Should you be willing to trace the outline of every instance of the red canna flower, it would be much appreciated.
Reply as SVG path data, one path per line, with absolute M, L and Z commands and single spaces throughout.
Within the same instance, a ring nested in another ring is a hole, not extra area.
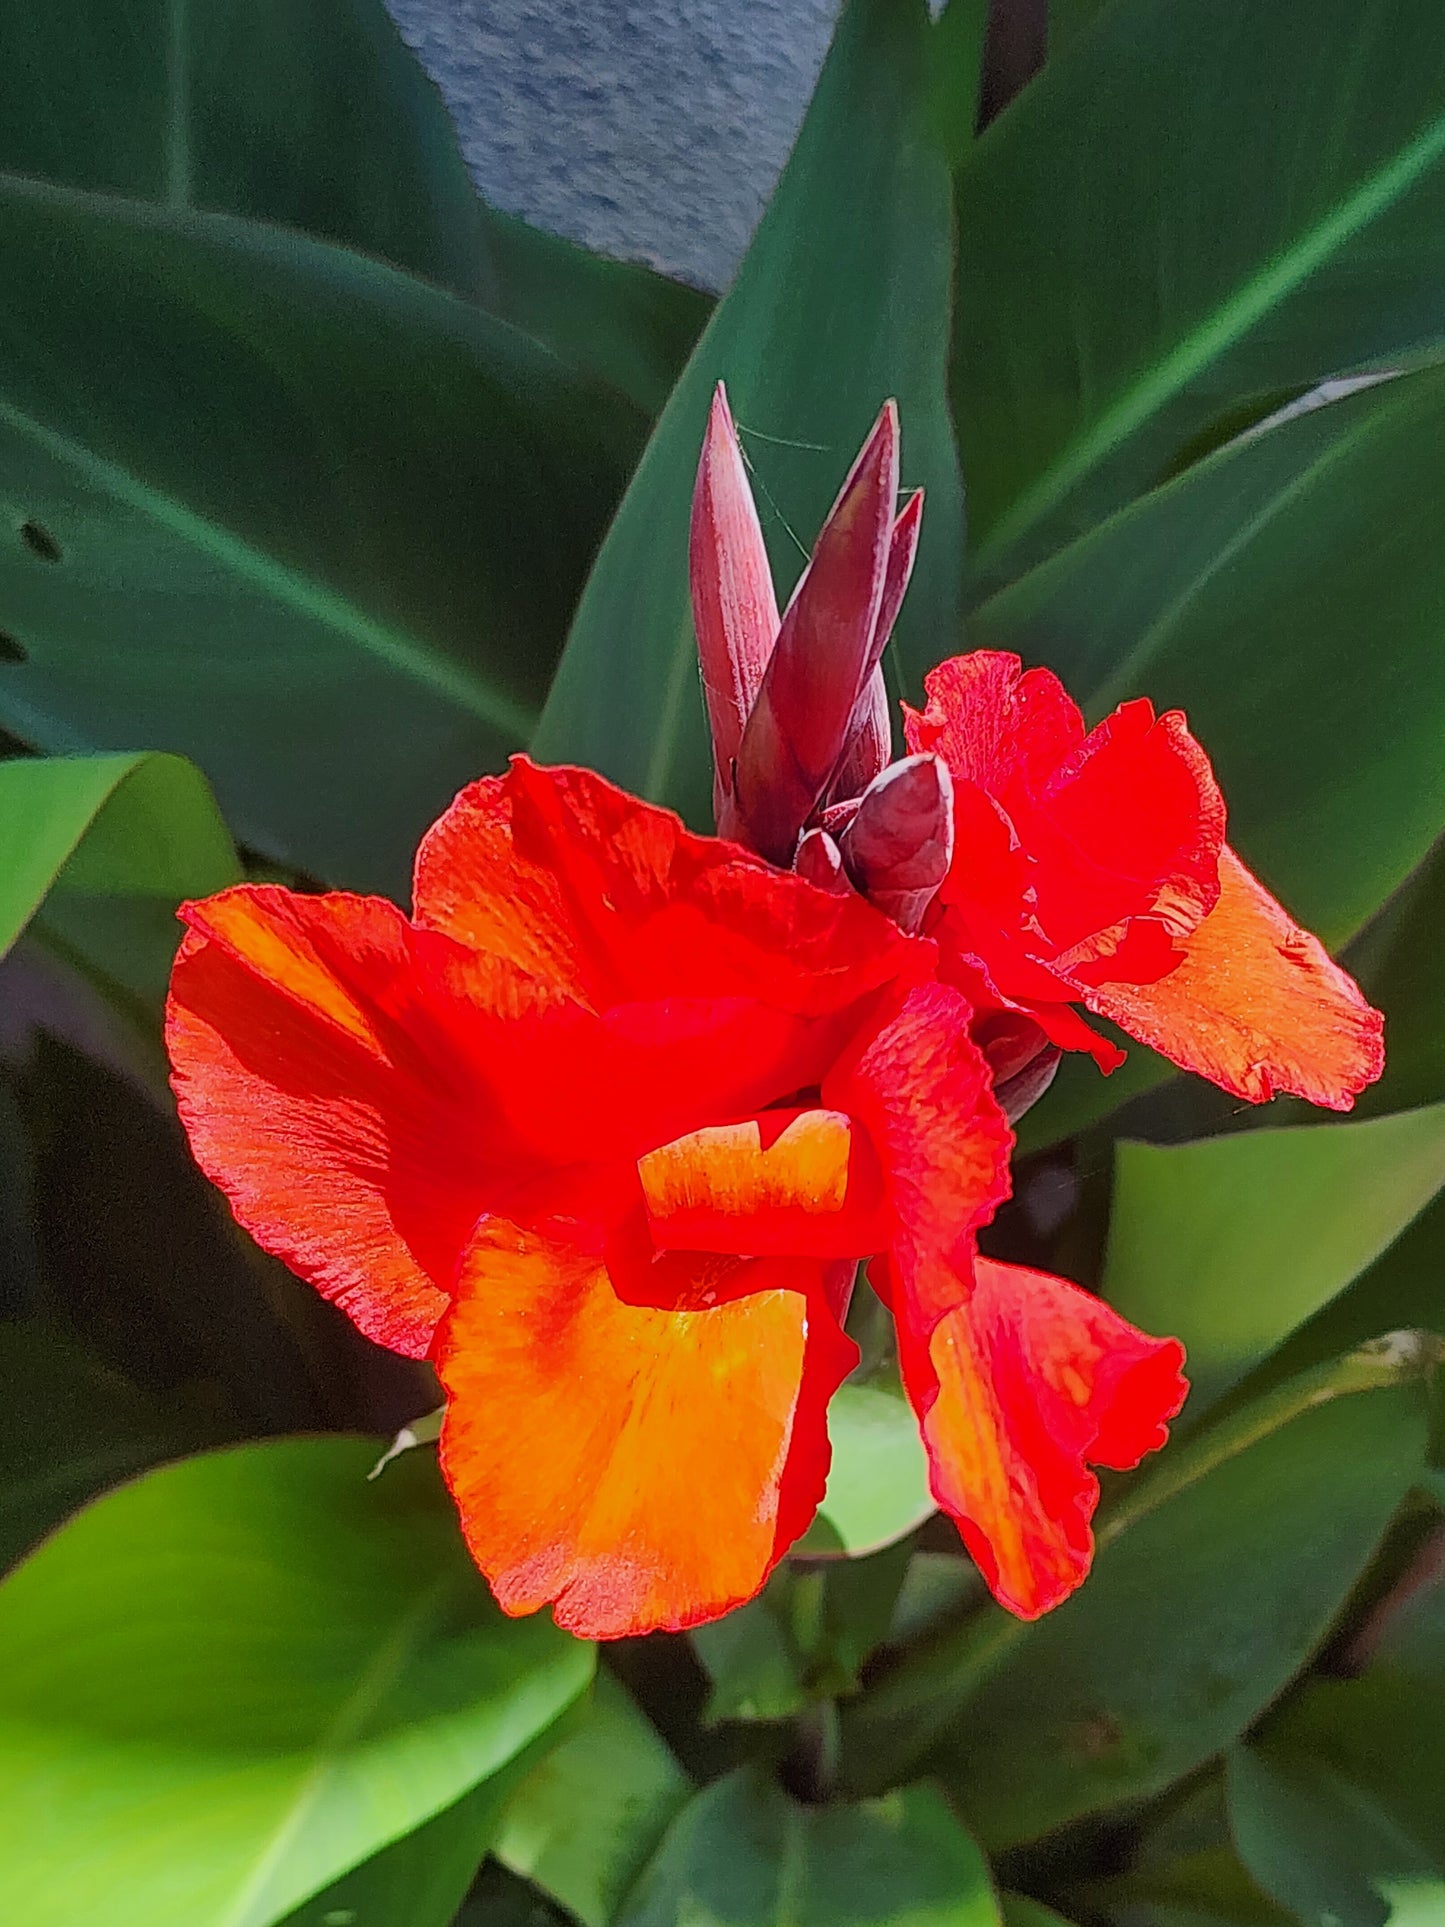
M 857 1260 L 869 1256 L 897 1319 L 904 1381 L 921 1419 L 939 1501 L 953 1514 L 1001 1601 L 1030 1617 L 1058 1602 L 1087 1572 L 1096 1465 L 1127 1466 L 1158 1444 L 1184 1393 L 1177 1342 L 1147 1338 L 1071 1284 L 975 1258 L 974 1233 L 1006 1192 L 1009 1137 L 960 991 L 932 981 L 937 952 L 852 894 L 829 894 L 578 770 L 541 770 L 524 760 L 463 792 L 421 844 L 411 919 L 381 900 L 247 885 L 186 907 L 166 1026 L 181 1116 L 196 1155 L 248 1230 L 385 1345 L 434 1360 L 448 1394 L 441 1458 L 473 1554 L 507 1612 L 552 1606 L 561 1625 L 596 1638 L 693 1625 L 751 1597 L 815 1513 L 827 1475 L 826 1404 L 857 1357 L 841 1323 Z
M 1073 1004 L 1106 1017 L 1179 1064 L 1256 1103 L 1282 1090 L 1342 1110 L 1383 1068 L 1382 1019 L 1313 937 L 1301 929 L 1225 844 L 1225 808 L 1208 759 L 1177 710 L 1157 715 L 1147 699 L 1126 703 L 1091 731 L 1056 676 L 1001 652 L 981 651 L 944 662 L 927 676 L 924 712 L 904 711 L 908 748 L 941 756 L 953 778 L 955 835 L 951 868 L 923 924 L 940 945 L 945 979 L 961 987 L 980 1012 L 1026 1012 L 1059 1047 L 1089 1050 L 1107 1072 L 1124 1054 L 1087 1024 Z

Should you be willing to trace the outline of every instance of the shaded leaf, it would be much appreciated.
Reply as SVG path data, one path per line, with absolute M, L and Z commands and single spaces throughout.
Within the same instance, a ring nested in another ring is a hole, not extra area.
M 636 448 L 641 418 L 509 328 L 455 298 L 359 256 L 249 222 L 156 209 L 9 177 L 0 184 L 0 231 L 8 270 L 0 337 L 0 623 L 26 659 L 0 662 L 0 722 L 46 750 L 129 748 L 139 741 L 190 755 L 205 770 L 237 835 L 274 858 L 341 883 L 402 891 L 417 835 L 457 788 L 526 738 L 581 579 Z
M 465 1555 L 433 1471 L 413 1459 L 376 1486 L 364 1478 L 376 1446 L 357 1439 L 305 1439 L 236 1448 L 155 1471 L 80 1514 L 0 1586 L 0 1634 L 8 1659 L 0 1690 L 0 1784 L 13 1831 L 0 1872 L 7 1910 L 38 1927 L 101 1916 L 121 1927 L 265 1927 L 329 1881 L 428 1820 L 503 1766 L 557 1718 L 588 1681 L 593 1654 L 543 1620 L 504 1621 Z
M 692 1785 L 656 1732 L 611 1673 L 600 1669 L 588 1700 L 569 1718 L 563 1735 L 508 1799 L 495 1849 L 498 1859 L 560 1902 L 587 1927 L 605 1927 L 671 1821 L 692 1794 Z
M 923 1785 L 902 1789 L 862 1806 L 800 1807 L 760 1773 L 744 1769 L 699 1793 L 674 1823 L 659 1852 L 618 1916 L 619 1927 L 677 1927 L 772 1927 L 784 1919 L 796 1927 L 995 1927 L 999 1918 L 986 1864 L 936 1789 Z
M 1382 0 L 1366 12 L 1345 0 L 1122 0 L 1108 7 L 976 147 L 958 179 L 959 267 L 954 379 L 979 580 L 1004 580 L 1160 481 L 1221 418 L 1265 414 L 1277 396 L 1332 375 L 1439 351 L 1445 307 L 1445 80 L 1437 56 L 1438 19 L 1430 0 Z
M 170 0 L 132 0 L 124 7 L 96 7 L 93 0 L 50 0 L 45 9 L 8 8 L 0 80 L 0 170 L 183 208 L 238 214 L 305 230 L 473 294 L 485 261 L 478 207 L 450 122 L 434 89 L 379 0 L 215 0 L 193 7 Z
M 911 680 L 958 624 L 963 511 L 945 387 L 951 218 L 947 174 L 932 128 L 928 58 L 932 29 L 923 0 L 848 0 L 798 142 L 731 289 L 719 305 L 660 421 L 590 576 L 533 748 L 542 760 L 586 763 L 641 795 L 668 802 L 699 826 L 709 823 L 710 769 L 687 584 L 688 524 L 693 483 L 714 384 L 724 378 L 754 469 L 776 573 L 785 586 L 800 572 L 795 537 L 810 544 L 883 399 L 897 396 L 903 425 L 903 482 L 929 493 L 918 564 L 896 633 L 899 659 Z

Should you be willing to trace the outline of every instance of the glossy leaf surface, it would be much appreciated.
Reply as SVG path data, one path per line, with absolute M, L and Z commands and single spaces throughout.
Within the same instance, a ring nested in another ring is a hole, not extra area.
M 999 1917 L 985 1862 L 936 1789 L 921 1784 L 861 1806 L 801 1807 L 759 1773 L 745 1771 L 709 1786 L 683 1811 L 617 1919 L 621 1927 L 766 1927 L 785 1920 L 793 1927 L 997 1927 Z
M 204 780 L 192 765 L 168 755 L 40 759 L 18 758 L 0 763 L 0 955 L 10 946 L 58 879 L 91 894 L 160 897 L 174 902 L 224 887 L 240 876 L 235 851 Z
M 11 1575 L 0 1592 L 0 1634 L 8 1659 L 0 1690 L 0 1783 L 13 1830 L 0 1873 L 7 1913 L 41 1927 L 101 1916 L 122 1927 L 264 1927 L 343 1872 L 426 1821 L 503 1766 L 558 1717 L 588 1681 L 593 1655 L 542 1619 L 508 1623 L 488 1602 L 429 1467 L 414 1457 L 371 1486 L 372 1440 L 286 1440 L 204 1456 L 153 1472 L 82 1513 Z
M 1348 0 L 1124 0 L 1099 12 L 1094 23 L 979 142 L 957 186 L 960 251 L 954 371 L 977 576 L 985 583 L 1006 579 L 1165 478 L 1197 441 L 1269 412 L 1270 398 L 1367 365 L 1391 366 L 1438 350 L 1445 336 L 1445 85 L 1432 0 L 1381 0 L 1366 13 Z
M 800 572 L 795 537 L 810 545 L 883 399 L 896 395 L 903 424 L 902 481 L 929 491 L 919 561 L 895 636 L 899 660 L 911 682 L 956 629 L 961 575 L 962 505 L 945 386 L 950 211 L 947 173 L 930 126 L 929 19 L 921 0 L 849 0 L 794 152 L 745 258 L 664 412 L 589 579 L 533 749 L 542 761 L 579 761 L 709 827 L 710 770 L 687 582 L 688 526 L 693 482 L 714 385 L 724 378 L 753 470 L 776 574 L 784 591 Z
M 343 885 L 402 890 L 417 836 L 458 787 L 525 739 L 582 575 L 637 443 L 634 411 L 581 384 L 545 351 L 461 301 L 370 261 L 279 230 L 78 194 L 12 178 L 0 184 L 0 232 L 8 270 L 0 347 L 0 619 L 18 658 L 0 662 L 0 723 L 49 751 L 156 745 L 191 756 L 206 771 L 237 834 L 270 856 Z
M 1370 1266 L 1445 1185 L 1445 1105 L 1367 1121 L 1240 1133 L 1167 1148 L 1124 1142 L 1116 1150 L 1115 1185 L 1102 1292 L 1119 1311 L 1146 1330 L 1167 1330 L 1185 1342 L 1191 1391 L 1185 1422 L 1196 1422 L 1206 1407 Z

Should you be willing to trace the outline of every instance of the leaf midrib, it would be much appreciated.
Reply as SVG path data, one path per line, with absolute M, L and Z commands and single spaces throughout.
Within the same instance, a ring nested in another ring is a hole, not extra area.
M 85 482 L 170 532 L 270 599 L 356 643 L 373 656 L 499 731 L 525 741 L 535 724 L 535 713 L 496 691 L 462 665 L 368 615 L 342 595 L 291 568 L 222 525 L 207 518 L 61 430 L 51 427 L 0 399 L 0 423 L 82 477 Z
M 979 573 L 987 573 L 992 557 L 1008 548 L 1058 505 L 1123 442 L 1184 389 L 1195 376 L 1239 342 L 1260 321 L 1372 221 L 1386 213 L 1445 152 L 1445 114 L 1433 118 L 1387 165 L 1370 174 L 1300 235 L 1292 246 L 1277 252 L 1205 316 L 1165 356 L 1140 373 L 1089 426 L 1066 443 L 1050 465 L 993 526 L 974 558 Z M 1320 379 L 1337 370 L 1323 368 L 1313 373 Z

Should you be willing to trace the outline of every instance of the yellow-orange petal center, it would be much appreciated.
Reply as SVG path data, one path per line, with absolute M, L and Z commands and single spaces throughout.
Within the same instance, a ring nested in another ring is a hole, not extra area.
M 740 1122 L 698 1129 L 644 1155 L 637 1164 L 653 1242 L 658 1249 L 723 1252 L 734 1255 L 863 1256 L 876 1247 L 881 1186 L 870 1148 L 847 1114 L 828 1109 L 774 1110 Z

